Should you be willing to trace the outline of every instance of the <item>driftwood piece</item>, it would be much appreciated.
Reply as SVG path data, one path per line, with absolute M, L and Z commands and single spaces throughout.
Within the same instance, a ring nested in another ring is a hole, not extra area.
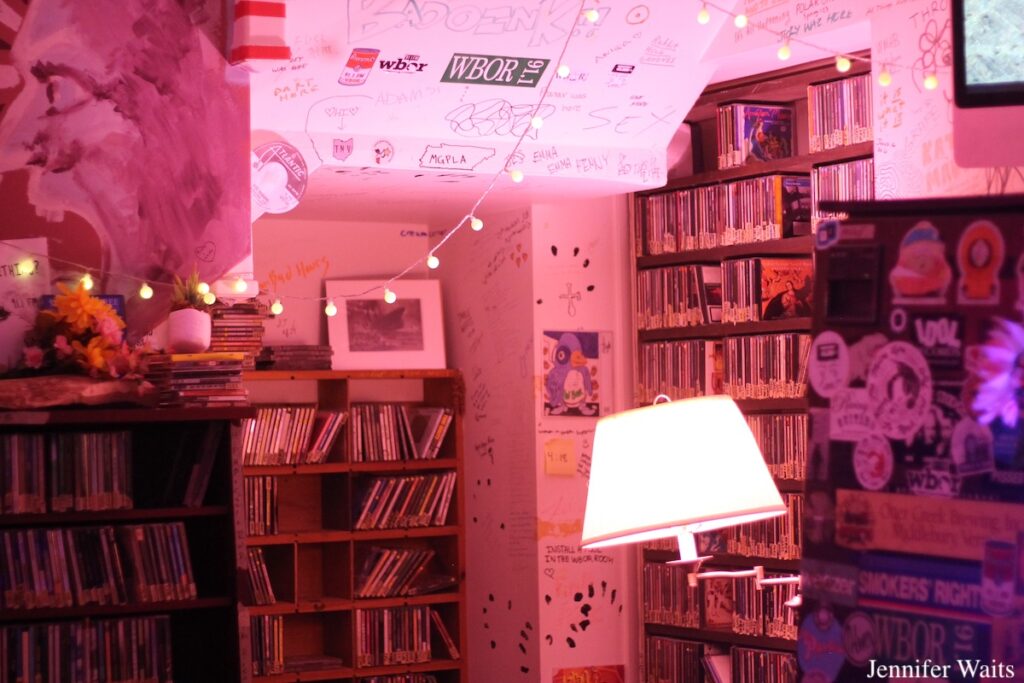
M 103 405 L 119 403 L 146 405 L 155 405 L 156 393 L 151 384 L 138 380 L 100 380 L 78 375 L 50 375 L 45 376 L 0 380 L 0 409 L 20 410 L 72 405 Z

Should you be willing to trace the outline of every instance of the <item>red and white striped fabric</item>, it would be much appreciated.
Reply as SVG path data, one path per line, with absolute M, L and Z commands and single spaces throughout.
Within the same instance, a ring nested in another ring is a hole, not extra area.
M 250 64 L 255 66 L 261 60 L 287 60 L 291 58 L 291 51 L 285 39 L 286 0 L 266 0 L 262 1 L 244 0 L 235 0 L 233 36 L 230 60 L 233 64 Z

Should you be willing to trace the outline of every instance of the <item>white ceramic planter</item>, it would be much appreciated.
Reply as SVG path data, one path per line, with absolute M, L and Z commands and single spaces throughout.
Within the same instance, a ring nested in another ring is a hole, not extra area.
M 211 318 L 208 313 L 190 308 L 186 308 L 170 312 L 168 317 L 167 326 L 167 346 L 169 351 L 176 353 L 196 353 L 206 351 L 210 345 L 211 337 Z

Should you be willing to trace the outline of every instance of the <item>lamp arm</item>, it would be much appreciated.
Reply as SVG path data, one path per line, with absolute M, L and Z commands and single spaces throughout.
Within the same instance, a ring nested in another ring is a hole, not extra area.
M 764 570 L 763 566 L 755 566 L 751 569 L 747 570 L 723 571 L 691 572 L 687 576 L 688 587 L 695 588 L 699 579 L 725 578 L 743 578 L 754 577 L 757 583 L 759 589 L 764 579 Z
M 764 578 L 764 566 L 757 565 L 748 570 L 692 572 L 688 573 L 687 578 L 688 585 L 692 588 L 696 587 L 698 579 L 726 578 L 755 578 L 756 587 L 760 591 L 764 586 L 783 585 L 800 585 L 800 576 Z

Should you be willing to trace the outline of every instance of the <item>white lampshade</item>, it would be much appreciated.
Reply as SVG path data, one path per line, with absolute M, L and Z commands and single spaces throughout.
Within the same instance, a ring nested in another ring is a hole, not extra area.
M 746 421 L 733 400 L 725 395 L 667 402 L 614 414 L 599 420 L 596 429 L 582 537 L 583 548 L 594 548 L 691 534 L 783 515 L 787 511 Z

